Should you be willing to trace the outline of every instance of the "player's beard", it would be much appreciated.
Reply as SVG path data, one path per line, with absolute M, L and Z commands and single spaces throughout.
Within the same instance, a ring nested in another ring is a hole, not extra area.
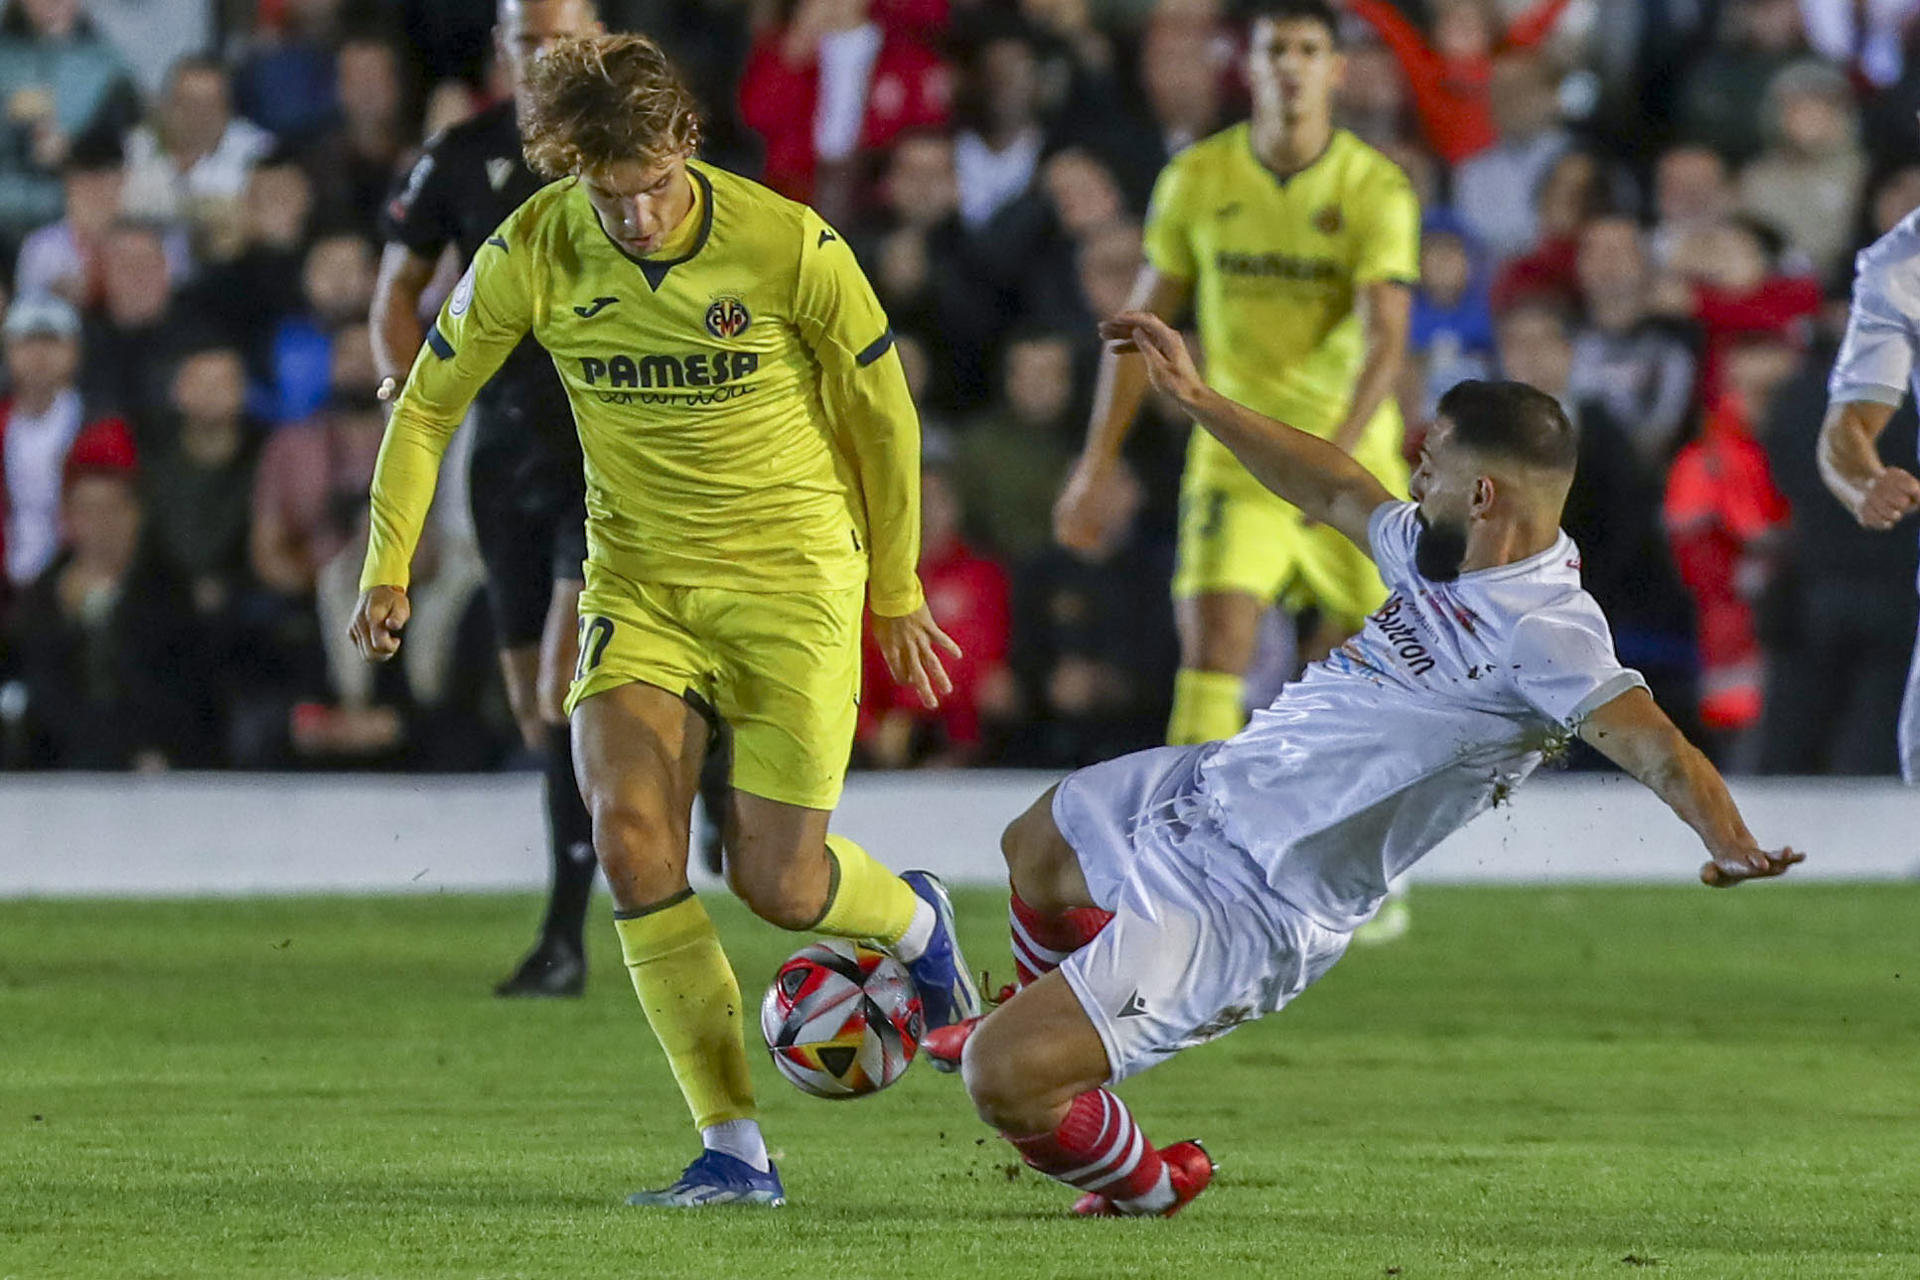
M 1415 549 L 1415 567 L 1422 576 L 1437 582 L 1453 582 L 1460 576 L 1467 549 L 1467 528 L 1464 522 L 1433 521 L 1423 512 L 1416 512 L 1416 519 L 1420 527 Z

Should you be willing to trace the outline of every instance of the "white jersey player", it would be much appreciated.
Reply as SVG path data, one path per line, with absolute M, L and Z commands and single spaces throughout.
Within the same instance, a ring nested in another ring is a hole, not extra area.
M 1857 256 L 1852 304 L 1846 335 L 1829 382 L 1829 406 L 1817 453 L 1824 483 L 1867 530 L 1888 531 L 1920 508 L 1920 480 L 1909 470 L 1883 462 L 1876 443 L 1915 379 L 1916 348 L 1920 346 L 1920 212 L 1915 212 Z M 1920 782 L 1920 641 L 1918 637 L 1900 716 L 1898 744 L 1902 775 L 1909 784 Z
M 1578 549 L 1558 527 L 1576 456 L 1576 433 L 1554 398 L 1519 383 L 1466 382 L 1444 396 L 1411 488 L 1416 503 L 1401 502 L 1341 449 L 1230 402 L 1204 385 L 1178 335 L 1150 314 L 1130 312 L 1103 326 L 1103 335 L 1143 355 L 1153 382 L 1231 449 L 1261 482 L 1371 555 L 1392 594 L 1354 639 L 1310 670 L 1230 740 L 1142 752 L 1074 773 L 1010 826 L 1003 843 L 1012 885 L 1013 946 L 1023 986 L 989 1016 L 929 1033 L 924 1048 L 937 1065 L 961 1068 L 976 1108 L 1036 1169 L 1085 1192 L 1075 1211 L 1096 1215 L 1176 1213 L 1209 1183 L 1213 1165 L 1195 1142 L 1155 1149 L 1107 1086 L 1284 1005 L 1326 971 L 1383 899 L 1390 880 L 1524 779 L 1554 746 L 1577 734 L 1657 793 L 1699 835 L 1710 856 L 1700 878 L 1719 887 L 1783 873 L 1802 855 L 1763 849 L 1748 831 L 1718 773 L 1659 710 L 1639 675 L 1618 663 L 1604 615 L 1580 585 Z

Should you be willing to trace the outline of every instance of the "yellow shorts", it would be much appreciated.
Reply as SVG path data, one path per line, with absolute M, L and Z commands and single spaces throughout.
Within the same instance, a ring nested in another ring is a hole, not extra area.
M 1370 557 L 1330 526 L 1309 524 L 1296 508 L 1269 492 L 1231 458 L 1199 466 L 1190 461 L 1183 476 L 1173 596 L 1179 599 L 1220 592 L 1244 592 L 1296 612 L 1311 606 L 1355 628 L 1385 601 L 1387 592 Z M 1397 434 L 1380 431 L 1375 424 L 1355 456 L 1393 492 L 1404 495 L 1408 471 L 1398 452 Z
M 750 794 L 802 807 L 831 810 L 840 798 L 856 723 L 865 585 L 814 592 L 746 592 L 714 587 L 634 583 L 588 563 L 586 586 L 580 602 L 581 652 L 566 706 L 569 714 L 584 700 L 606 690 L 640 681 L 708 706 L 732 731 L 732 786 Z

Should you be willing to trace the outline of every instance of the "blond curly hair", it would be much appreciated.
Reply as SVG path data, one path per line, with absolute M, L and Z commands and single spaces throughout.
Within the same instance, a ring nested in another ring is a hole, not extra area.
M 690 154 L 701 138 L 699 115 L 692 95 L 660 47 L 647 37 L 633 34 L 601 34 L 559 40 L 531 69 L 521 101 L 520 126 L 526 159 L 536 172 L 550 179 L 597 172 L 621 161 L 636 161 L 650 168 L 675 155 Z

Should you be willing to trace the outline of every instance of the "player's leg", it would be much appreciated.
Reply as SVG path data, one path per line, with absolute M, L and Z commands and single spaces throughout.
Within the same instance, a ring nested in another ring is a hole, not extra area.
M 572 715 L 576 758 L 593 823 L 594 840 L 616 909 L 616 927 L 636 994 L 684 1096 L 706 1151 L 672 1185 L 628 1198 L 635 1205 L 686 1207 L 725 1202 L 777 1203 L 785 1198 L 760 1134 L 744 1041 L 744 1014 L 738 984 L 707 912 L 686 881 L 691 806 L 709 731 L 706 719 L 682 697 L 650 684 L 627 683 L 579 700 Z
M 847 836 L 827 833 L 828 818 L 841 792 L 854 729 L 863 589 L 811 593 L 750 593 L 700 589 L 702 628 L 720 653 L 717 707 L 731 729 L 733 796 L 727 830 L 728 881 L 753 911 L 781 927 L 873 941 L 905 962 L 920 992 L 929 1026 L 941 1026 L 978 1014 L 978 998 L 955 936 L 951 903 L 937 879 L 924 872 L 894 873 Z
M 1210 478 L 1191 465 L 1183 481 L 1176 567 L 1172 586 L 1181 654 L 1167 736 L 1170 745 L 1194 745 L 1230 737 L 1245 725 L 1245 678 L 1257 651 L 1260 616 L 1289 571 L 1288 529 L 1297 524 L 1297 514 L 1248 478 Z
M 1103 1086 L 1113 1073 L 1106 1046 L 1073 990 L 1059 973 L 1049 974 L 992 1013 L 967 1045 L 963 1070 L 969 1094 L 981 1119 L 1001 1133 L 1030 1167 L 1085 1194 L 1076 1212 L 1149 1215 L 1174 1213 L 1203 1189 L 1212 1176 L 1212 1163 L 1195 1142 L 1175 1144 L 1163 1152 L 1145 1137 L 1123 1100 Z
M 1051 812 L 1057 788 L 1051 788 L 1004 831 L 1001 844 L 1008 870 L 1010 891 L 1009 914 L 1010 944 L 1016 968 L 1017 989 L 1030 986 L 1099 933 L 1113 916 L 1094 903 L 1076 854 L 1059 831 Z

